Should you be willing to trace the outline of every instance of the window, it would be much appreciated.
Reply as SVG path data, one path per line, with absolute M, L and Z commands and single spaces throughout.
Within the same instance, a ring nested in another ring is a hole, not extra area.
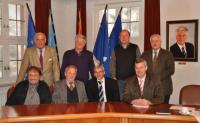
M 26 23 L 27 25 L 26 18 L 28 17 L 27 12 L 27 10 L 25 6 L 25 1 L 23 0 L 1 0 L 0 3 L 0 84 L 6 83 L 15 82 L 20 68 L 21 62 L 24 52 L 26 48 L 26 32 L 27 28 Z
M 23 34 L 23 29 L 24 21 L 23 10 L 24 10 L 22 5 L 14 4 L 10 4 L 8 5 L 9 17 L 9 36 L 22 36 Z
M 143 46 L 144 34 L 144 1 L 142 0 L 136 0 L 138 1 L 132 0 L 116 0 L 116 3 L 115 1 L 103 0 L 104 1 L 100 2 L 94 4 L 95 8 L 94 19 L 94 29 L 95 34 L 94 38 L 96 38 L 96 34 L 98 33 L 99 28 L 102 18 L 104 12 L 105 4 L 109 5 L 108 6 L 106 14 L 107 14 L 108 30 L 109 37 L 112 30 L 117 17 L 121 7 L 123 7 L 121 14 L 122 28 L 122 29 L 126 29 L 130 31 L 131 36 L 131 40 L 130 41 L 134 43 L 139 45 L 139 47 L 141 47 Z

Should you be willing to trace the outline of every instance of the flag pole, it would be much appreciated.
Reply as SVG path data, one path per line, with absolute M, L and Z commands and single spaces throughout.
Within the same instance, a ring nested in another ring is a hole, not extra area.
M 26 3 L 27 9 L 31 17 L 31 21 L 34 22 L 32 16 L 32 14 L 29 7 L 28 3 Z M 35 24 L 33 22 L 34 28 L 35 32 L 36 31 Z

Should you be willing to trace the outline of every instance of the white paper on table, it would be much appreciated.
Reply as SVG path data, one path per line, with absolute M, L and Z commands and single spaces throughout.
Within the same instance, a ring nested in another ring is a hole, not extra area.
M 195 117 L 198 122 L 199 123 L 200 123 L 200 111 L 193 110 L 195 111 L 192 111 L 191 115 Z

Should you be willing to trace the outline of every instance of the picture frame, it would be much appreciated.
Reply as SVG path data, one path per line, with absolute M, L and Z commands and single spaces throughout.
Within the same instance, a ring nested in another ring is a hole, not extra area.
M 166 24 L 166 46 L 169 51 L 173 54 L 175 61 L 184 61 L 197 62 L 198 60 L 198 19 L 195 19 L 191 20 L 179 20 L 167 21 Z

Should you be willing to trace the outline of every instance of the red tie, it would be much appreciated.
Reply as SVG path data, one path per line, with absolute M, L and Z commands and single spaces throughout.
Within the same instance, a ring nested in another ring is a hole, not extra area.
M 43 71 L 43 60 L 42 49 L 40 49 L 40 56 L 39 61 L 40 59 L 41 68 Z
M 70 91 L 73 91 L 74 87 L 73 86 L 73 82 L 69 82 L 69 87 Z

